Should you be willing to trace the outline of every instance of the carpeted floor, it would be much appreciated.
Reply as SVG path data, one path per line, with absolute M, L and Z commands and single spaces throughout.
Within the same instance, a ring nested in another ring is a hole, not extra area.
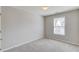
M 41 40 L 37 40 L 32 42 L 18 47 L 5 51 L 6 52 L 75 52 L 79 51 L 79 46 L 72 45 L 68 44 L 58 41 L 47 39 L 39 39 Z

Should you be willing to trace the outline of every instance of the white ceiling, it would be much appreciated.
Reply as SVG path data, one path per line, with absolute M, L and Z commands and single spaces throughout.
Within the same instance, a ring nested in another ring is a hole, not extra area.
M 62 12 L 71 10 L 78 9 L 79 7 L 79 6 L 49 6 L 47 11 L 44 11 L 41 6 L 18 6 L 14 8 L 16 8 L 21 9 L 25 11 L 37 14 L 44 16 L 50 15 L 53 14 Z

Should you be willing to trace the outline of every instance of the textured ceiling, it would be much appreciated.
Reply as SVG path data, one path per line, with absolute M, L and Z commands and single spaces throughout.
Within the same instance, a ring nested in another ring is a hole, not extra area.
M 44 16 L 50 15 L 53 14 L 62 12 L 71 10 L 78 9 L 79 7 L 79 6 L 48 6 L 48 10 L 44 11 L 42 8 L 42 6 L 16 6 L 13 8 L 16 8 L 29 12 L 37 14 Z

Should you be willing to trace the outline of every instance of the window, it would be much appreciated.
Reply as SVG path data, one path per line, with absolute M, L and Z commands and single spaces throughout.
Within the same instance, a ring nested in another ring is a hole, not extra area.
M 65 17 L 61 17 L 57 18 L 54 18 L 54 34 L 63 35 L 65 35 Z

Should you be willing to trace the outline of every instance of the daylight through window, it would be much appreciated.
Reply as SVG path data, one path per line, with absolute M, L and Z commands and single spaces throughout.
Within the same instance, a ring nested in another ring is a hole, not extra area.
M 61 17 L 57 18 L 54 18 L 54 34 L 63 35 L 65 35 L 65 17 Z

